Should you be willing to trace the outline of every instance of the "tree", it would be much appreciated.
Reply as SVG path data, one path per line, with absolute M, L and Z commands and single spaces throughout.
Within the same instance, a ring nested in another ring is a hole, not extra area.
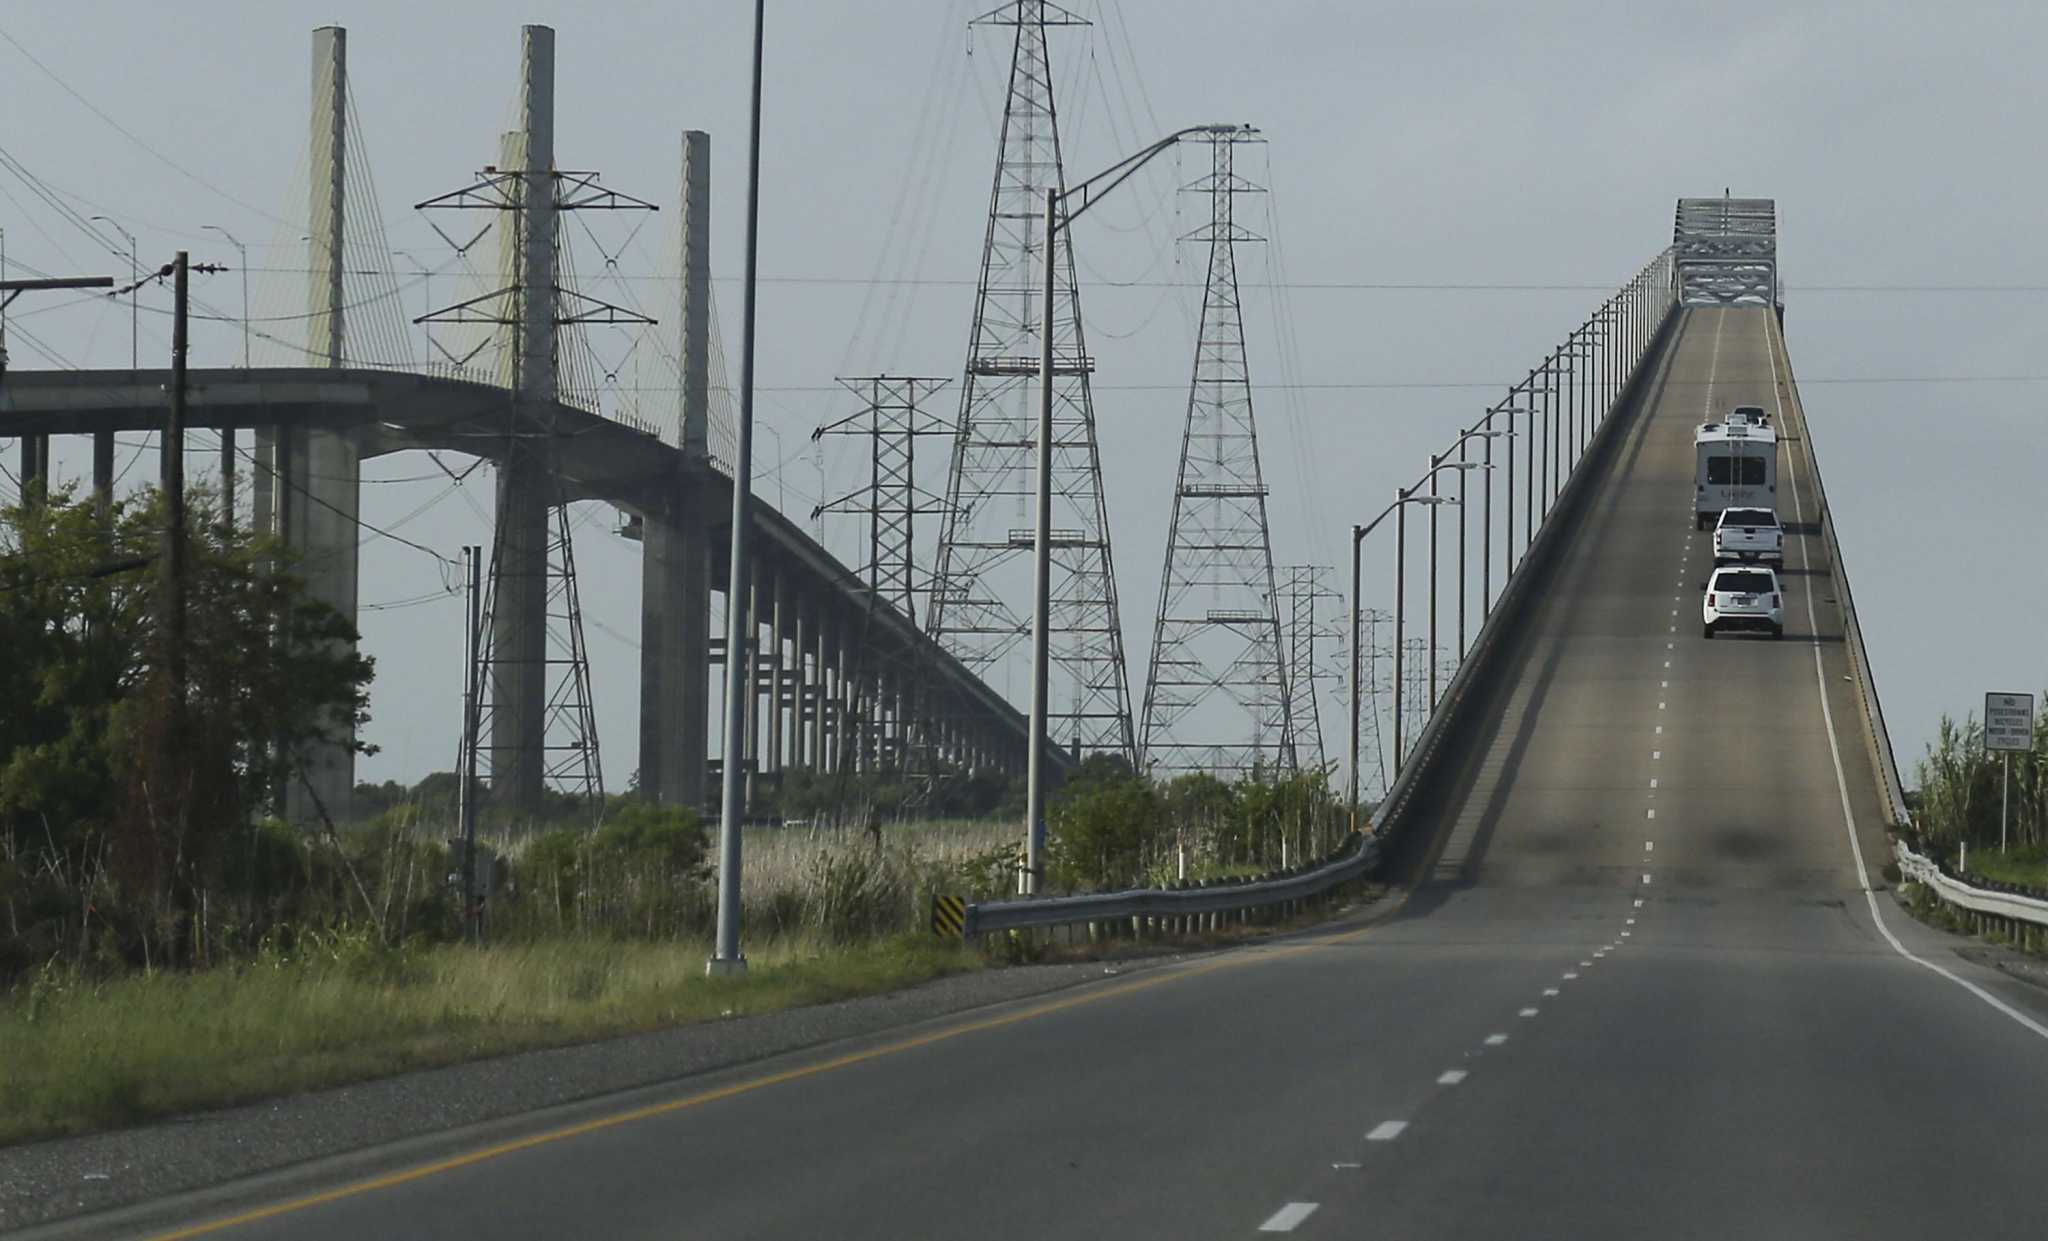
M 0 512 L 0 671 L 0 699 L 16 705 L 0 716 L 0 818 L 15 856 L 42 856 L 47 866 L 77 877 L 103 857 L 115 887 L 116 908 L 101 917 L 127 916 L 122 938 L 138 937 L 145 955 L 153 938 L 179 960 L 198 892 L 232 880 L 219 869 L 224 840 L 282 793 L 316 740 L 355 736 L 366 718 L 371 662 L 356 651 L 350 621 L 308 595 L 280 545 L 222 524 L 212 495 L 196 490 L 189 498 L 183 693 L 172 690 L 166 636 L 157 624 L 161 576 L 149 568 L 160 547 L 163 515 L 155 492 L 112 503 L 102 519 L 93 498 L 70 487 Z

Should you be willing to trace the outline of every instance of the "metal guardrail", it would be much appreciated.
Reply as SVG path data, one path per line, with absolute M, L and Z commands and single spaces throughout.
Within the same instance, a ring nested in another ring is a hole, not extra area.
M 1894 844 L 1895 857 L 1903 876 L 1927 887 L 1946 903 L 1971 913 L 2036 927 L 2048 927 L 2048 901 L 2017 894 L 1978 888 L 1945 873 L 1934 860 L 1914 852 L 1902 840 Z
M 1865 735 L 1882 787 L 1890 826 L 1894 829 L 1912 822 L 1860 626 L 1830 504 L 1827 500 L 1808 419 L 1793 371 L 1789 350 L 1784 347 L 1782 328 L 1774 319 L 1771 326 L 1797 414 L 1800 435 L 1805 443 L 1805 454 L 1816 497 L 1817 515 L 1835 582 L 1845 630 L 1845 645 L 1865 724 Z
M 1337 887 L 1370 874 L 1379 864 L 1381 845 L 1375 837 L 1363 836 L 1343 846 L 1332 859 L 1301 871 L 1248 881 L 1202 883 L 1179 887 L 973 903 L 966 907 L 965 935 L 970 938 L 982 934 L 1085 923 L 1127 924 L 1176 931 L 1200 929 L 1192 919 L 1246 913 L 1252 910 L 1294 904 L 1327 895 Z

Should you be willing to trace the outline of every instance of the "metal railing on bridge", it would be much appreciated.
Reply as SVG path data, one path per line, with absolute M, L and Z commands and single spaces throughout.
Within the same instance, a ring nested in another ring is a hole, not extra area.
M 1406 625 L 1405 548 L 1397 549 L 1394 700 L 1395 743 L 1392 781 L 1371 816 L 1374 833 L 1385 836 L 1408 807 L 1420 774 L 1430 766 L 1473 683 L 1527 596 L 1532 567 L 1546 563 L 1562 525 L 1559 515 L 1570 511 L 1591 475 L 1585 464 L 1607 444 L 1614 414 L 1636 400 L 1677 302 L 1673 249 L 1659 253 L 1442 452 L 1433 454 L 1423 478 L 1396 493 L 1396 506 L 1423 499 L 1443 500 L 1438 478 L 1447 468 L 1457 471 L 1456 642 L 1447 648 L 1456 665 L 1447 683 L 1439 684 L 1439 587 L 1442 579 L 1435 503 L 1430 510 L 1426 699 L 1413 745 L 1404 745 L 1405 686 L 1400 664 Z M 1467 611 L 1473 583 L 1468 567 L 1470 472 L 1484 476 L 1477 590 L 1481 625 L 1467 644 Z M 1370 527 L 1354 527 L 1353 649 L 1358 651 L 1359 547 Z M 1358 790 L 1356 745 L 1359 677 L 1354 659 L 1352 789 Z M 1504 514 L 1494 515 L 1495 466 L 1504 464 Z M 1498 592 L 1494 590 L 1495 529 L 1503 534 L 1497 553 L 1504 574 Z M 1483 460 L 1470 461 L 1474 440 L 1483 444 Z M 1497 455 L 1493 440 L 1506 444 Z

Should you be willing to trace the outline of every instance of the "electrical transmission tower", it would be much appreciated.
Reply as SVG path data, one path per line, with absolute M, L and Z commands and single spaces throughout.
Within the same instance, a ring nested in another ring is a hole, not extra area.
M 1339 666 L 1328 658 L 1334 652 L 1342 656 L 1343 632 L 1335 616 L 1325 618 L 1323 604 L 1341 601 L 1341 596 L 1327 584 L 1332 567 L 1320 565 L 1291 565 L 1286 567 L 1287 627 L 1287 685 L 1299 759 L 1304 767 L 1324 768 L 1329 762 L 1320 715 L 1321 685 L 1340 681 Z
M 861 435 L 870 440 L 870 478 L 864 486 L 814 508 L 813 518 L 834 512 L 869 517 L 868 561 L 861 571 L 869 586 L 868 623 L 876 607 L 893 606 L 915 624 L 915 597 L 930 585 L 917 570 L 915 529 L 917 516 L 943 511 L 942 498 L 917 485 L 915 445 L 919 437 L 950 434 L 953 427 L 921 406 L 951 382 L 949 378 L 870 376 L 837 380 L 864 403 L 860 411 L 814 429 L 813 441 L 828 435 Z M 921 801 L 937 776 L 927 661 L 912 657 L 903 673 L 909 716 L 903 723 L 901 762 L 912 802 Z M 857 648 L 856 667 L 872 657 L 873 646 L 864 640 Z
M 1405 751 L 1411 753 L 1431 714 L 1429 695 L 1430 666 L 1428 643 L 1422 638 L 1409 638 L 1401 643 L 1404 662 L 1402 676 L 1402 737 Z M 1397 756 L 1397 767 L 1404 756 Z
M 499 159 L 467 187 L 420 202 L 416 208 L 491 212 L 499 240 L 499 287 L 414 320 L 488 325 L 496 348 L 496 378 L 508 390 L 502 438 L 490 447 L 499 465 L 493 536 L 477 684 L 486 689 L 492 797 L 515 812 L 537 812 L 547 787 L 587 799 L 594 814 L 602 815 L 603 792 L 588 662 L 559 449 L 563 361 L 571 353 L 561 328 L 583 324 L 653 325 L 652 318 L 566 288 L 560 279 L 567 258 L 559 227 L 563 213 L 582 210 L 655 210 L 653 204 L 604 188 L 596 172 L 559 170 L 554 151 L 554 35 L 546 26 L 523 28 L 518 129 L 504 134 Z
M 1052 255 L 1043 254 L 1041 236 L 1047 189 L 1065 189 L 1047 43 L 1048 28 L 1089 24 L 1046 0 L 1009 0 L 974 24 L 1015 29 L 1006 102 L 927 623 L 931 636 L 985 679 L 1029 644 L 1032 549 L 1033 455 L 1040 332 L 1050 332 L 1054 358 L 1050 614 L 1050 656 L 1055 675 L 1048 731 L 1059 742 L 1136 759 L 1127 671 L 1089 377 L 1095 364 L 1086 351 L 1070 235 L 1059 232 Z M 1044 268 L 1050 262 L 1057 289 L 1052 323 L 1038 323 Z
M 918 516 L 942 511 L 942 498 L 917 486 L 915 474 L 915 444 L 918 437 L 949 434 L 953 428 L 938 416 L 924 411 L 920 406 L 952 381 L 946 378 L 871 376 L 837 380 L 865 404 L 861 411 L 818 427 L 811 435 L 814 441 L 828 435 L 857 435 L 869 438 L 871 467 L 869 483 L 845 495 L 819 504 L 813 511 L 814 518 L 831 512 L 869 516 L 869 553 L 862 571 L 874 595 L 897 607 L 913 624 L 916 620 L 915 595 L 928 584 L 919 579 L 915 558 L 915 523 Z
M 1170 772 L 1204 770 L 1220 775 L 1297 767 L 1297 750 L 1266 506 L 1267 490 L 1261 471 L 1235 261 L 1236 243 L 1261 240 L 1233 220 L 1236 195 L 1260 190 L 1233 170 L 1237 147 L 1260 139 L 1241 132 L 1205 136 L 1212 149 L 1212 172 L 1188 188 L 1211 196 L 1211 222 L 1185 238 L 1209 243 L 1209 262 L 1177 483 L 1168 535 L 1143 717 L 1143 752 L 1148 768 Z
M 1391 653 L 1379 643 L 1379 626 L 1392 624 L 1392 613 L 1379 609 L 1363 609 L 1358 617 L 1360 630 L 1356 636 L 1360 653 L 1360 696 L 1361 798 L 1370 784 L 1365 772 L 1367 766 L 1377 770 L 1377 787 L 1383 795 L 1389 784 L 1388 763 L 1380 720 L 1382 684 L 1380 677 L 1383 662 L 1391 658 Z
M 602 811 L 604 790 L 568 507 L 559 503 L 552 505 L 544 580 L 538 585 L 546 600 L 545 645 L 539 663 L 545 686 L 544 720 L 540 758 L 542 786 L 586 802 L 595 811 Z M 495 541 L 483 600 L 478 685 L 498 686 L 502 668 L 492 636 L 496 623 L 501 584 L 516 574 L 504 563 L 502 538 Z M 478 736 L 490 735 L 494 764 L 501 745 L 490 705 L 480 707 Z

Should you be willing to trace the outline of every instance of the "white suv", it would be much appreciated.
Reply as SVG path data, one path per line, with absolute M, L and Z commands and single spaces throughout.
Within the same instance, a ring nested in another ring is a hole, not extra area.
M 1775 640 L 1783 635 L 1783 600 L 1777 575 L 1772 569 L 1759 565 L 1716 567 L 1707 584 L 1702 603 L 1703 636 L 1710 640 L 1719 632 L 1744 629 L 1768 632 Z

